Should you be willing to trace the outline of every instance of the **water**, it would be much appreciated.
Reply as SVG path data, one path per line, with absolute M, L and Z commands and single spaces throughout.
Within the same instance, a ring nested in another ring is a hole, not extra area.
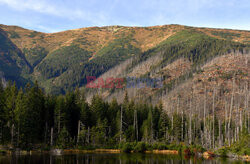
M 175 156 L 155 154 L 107 154 L 103 153 L 101 154 L 72 154 L 68 155 L 54 156 L 47 154 L 28 155 L 14 156 L 8 155 L 0 156 L 0 164 L 197 164 L 221 164 L 219 163 L 226 164 L 243 164 L 248 162 L 234 160 L 230 159 L 224 159 L 218 158 L 209 160 L 195 159 L 194 158 L 190 159 L 181 156 L 175 155 Z

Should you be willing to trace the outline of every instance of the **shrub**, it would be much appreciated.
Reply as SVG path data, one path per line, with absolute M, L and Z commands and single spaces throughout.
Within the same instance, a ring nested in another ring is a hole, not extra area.
M 120 145 L 120 148 L 122 152 L 129 153 L 133 150 L 133 147 L 131 143 L 124 143 Z
M 159 143 L 157 149 L 160 150 L 167 150 L 167 146 L 165 144 Z
M 227 157 L 228 152 L 228 148 L 224 147 L 223 147 L 219 149 L 218 148 L 217 154 L 223 157 Z
M 201 152 L 202 153 L 206 151 L 205 148 L 204 148 L 200 145 L 195 145 L 194 147 L 196 151 L 197 152 Z
M 147 150 L 146 145 L 144 142 L 138 142 L 135 147 L 134 150 L 135 152 L 139 152 L 142 153 L 146 151 Z
M 250 156 L 250 148 L 242 148 L 239 153 L 241 155 L 246 155 Z

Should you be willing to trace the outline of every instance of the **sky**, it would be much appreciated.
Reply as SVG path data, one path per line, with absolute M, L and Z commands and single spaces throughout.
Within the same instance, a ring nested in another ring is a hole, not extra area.
M 172 24 L 178 24 L 192 26 L 203 27 L 224 28 L 246 30 L 250 30 L 250 0 L 0 0 L 0 24 L 11 25 L 15 25 L 34 30 L 48 33 L 93 26 L 107 26 L 112 25 L 135 26 L 150 26 Z

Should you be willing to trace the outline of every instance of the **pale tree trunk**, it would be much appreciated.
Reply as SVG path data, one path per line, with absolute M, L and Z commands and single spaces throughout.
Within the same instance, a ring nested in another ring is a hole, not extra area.
M 219 118 L 218 122 L 219 126 L 218 124 L 219 128 L 219 146 L 220 148 L 222 144 L 221 139 L 221 122 Z
M 14 127 L 15 129 L 14 124 L 12 124 L 11 129 L 11 145 L 14 146 Z
M 206 87 L 205 85 L 204 99 L 204 113 L 203 111 L 204 115 L 204 119 L 203 117 L 204 121 L 204 136 L 203 134 L 204 138 L 204 142 L 206 148 L 207 146 L 206 147 L 207 140 L 207 136 L 206 123 L 206 97 L 207 99 L 206 94 L 207 94 L 206 91 Z
M 45 134 L 44 139 L 44 143 L 47 144 L 47 136 L 48 128 L 48 124 L 46 120 L 45 129 Z
M 224 139 L 226 142 L 227 138 L 227 132 L 228 134 L 227 129 L 227 116 L 228 118 L 227 113 L 227 102 L 225 98 L 225 134 Z
M 229 142 L 231 139 L 231 135 L 230 134 L 231 128 L 230 130 L 231 124 L 232 114 L 233 106 L 234 98 L 235 86 L 234 88 L 235 82 L 235 76 L 234 74 L 233 81 L 233 87 L 231 99 L 230 108 L 229 119 L 228 126 L 228 130 L 229 134 L 228 132 L 229 136 L 228 134 Z M 231 145 L 230 141 L 229 143 L 229 147 Z
M 247 124 L 248 128 L 248 133 L 250 133 L 250 121 L 249 110 L 247 114 L 248 116 L 248 126 Z
M 137 114 L 137 110 L 134 110 L 134 129 L 135 133 L 136 141 L 138 141 L 138 127 Z
M 121 105 L 121 110 L 120 123 L 120 142 L 122 142 L 122 134 L 123 130 L 122 132 L 123 126 L 123 109 Z
M 88 145 L 90 142 L 90 127 L 88 127 L 88 130 L 87 141 Z
M 77 146 L 79 144 L 80 132 L 80 123 L 81 123 L 79 119 L 78 123 L 78 127 L 77 140 Z
M 53 126 L 51 129 L 51 134 L 50 145 L 53 146 Z
M 212 146 L 212 134 L 211 136 L 212 130 L 212 122 L 213 121 L 209 120 L 209 134 L 208 132 L 209 136 L 208 139 L 209 137 L 209 148 L 213 147 Z
M 242 126 L 243 127 L 242 123 L 243 125 L 242 116 L 242 111 L 240 109 L 240 132 L 242 132 L 242 128 L 243 130 Z
M 171 141 L 172 143 L 173 139 L 174 133 L 173 128 L 174 130 L 173 125 L 174 127 L 173 122 L 173 115 L 172 113 L 171 123 L 172 121 L 171 126 L 172 132 Z
M 192 142 L 192 101 L 190 98 L 190 109 L 189 122 L 190 122 L 189 125 L 189 144 L 193 143 Z
M 168 127 L 166 126 L 165 139 L 167 142 L 168 138 Z
M 177 115 L 179 112 L 179 107 L 180 99 L 178 95 L 177 106 Z
M 245 95 L 246 93 L 245 98 L 245 116 L 246 116 L 245 121 L 246 131 L 247 129 L 248 133 L 250 132 L 249 129 L 250 131 L 249 127 L 250 129 L 249 122 L 249 112 L 248 105 L 249 101 L 248 103 L 249 99 L 248 101 L 249 97 L 248 84 L 248 82 L 246 82 L 245 91 Z
M 239 137 L 239 130 L 241 118 L 239 118 L 240 116 L 239 112 L 240 104 L 238 104 L 237 107 L 237 119 L 235 120 L 236 126 L 236 141 L 238 141 Z
M 184 112 L 182 108 L 182 121 L 181 125 L 182 133 L 182 141 L 184 141 Z
M 213 150 L 215 147 L 215 93 L 216 91 L 214 87 L 213 94 L 213 104 L 212 108 L 213 112 L 213 127 L 212 125 L 213 131 L 213 135 L 212 138 L 213 136 L 212 141 Z

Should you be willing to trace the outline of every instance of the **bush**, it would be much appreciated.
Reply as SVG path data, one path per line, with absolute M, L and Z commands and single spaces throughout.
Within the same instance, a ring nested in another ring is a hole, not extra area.
M 166 145 L 161 143 L 159 143 L 157 149 L 160 150 L 167 150 L 168 149 Z
M 153 150 L 157 150 L 155 149 L 160 150 L 167 150 L 168 149 L 166 144 L 162 143 L 155 143 L 149 147 L 152 148 Z
M 227 157 L 228 152 L 228 148 L 224 147 L 223 147 L 219 149 L 218 148 L 217 154 L 223 157 Z
M 142 153 L 146 151 L 147 150 L 146 145 L 144 142 L 138 142 L 135 147 L 134 150 L 135 152 L 139 152 Z
M 242 148 L 239 152 L 240 155 L 246 155 L 250 156 L 250 148 Z
M 241 155 L 250 155 L 250 148 L 249 139 L 250 135 L 249 134 L 245 135 L 244 134 L 240 137 L 242 138 L 237 142 L 233 144 L 230 148 L 230 152 L 231 151 L 236 154 Z
M 196 145 L 195 147 L 197 152 L 201 152 L 202 153 L 206 151 L 207 150 L 200 145 Z
M 170 144 L 168 147 L 169 150 L 179 150 L 177 151 L 181 153 L 183 149 L 183 146 L 180 144 Z
M 120 148 L 122 152 L 129 153 L 133 150 L 133 145 L 130 143 L 124 143 L 120 145 Z

